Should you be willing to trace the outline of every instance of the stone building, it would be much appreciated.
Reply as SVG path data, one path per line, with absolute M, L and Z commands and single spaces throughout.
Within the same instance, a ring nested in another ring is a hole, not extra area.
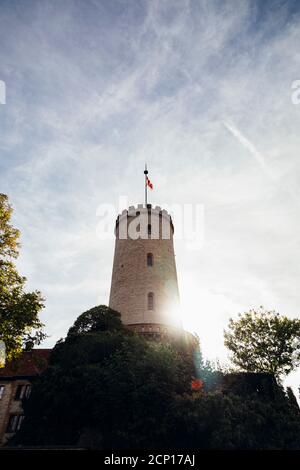
M 22 405 L 22 400 L 30 395 L 32 379 L 46 369 L 51 350 L 49 349 L 35 349 L 29 352 L 23 352 L 21 357 L 16 361 L 14 361 L 5 367 L 0 369 L 0 446 L 2 446 L 20 429 L 24 416 Z
M 115 248 L 109 304 L 111 308 L 120 312 L 123 323 L 129 328 L 149 338 L 161 340 L 165 337 L 183 336 L 188 337 L 194 344 L 195 338 L 183 330 L 180 315 L 179 295 L 173 239 L 174 231 L 173 221 L 167 211 L 157 206 L 139 204 L 137 207 L 132 206 L 122 212 L 117 218 L 115 228 Z

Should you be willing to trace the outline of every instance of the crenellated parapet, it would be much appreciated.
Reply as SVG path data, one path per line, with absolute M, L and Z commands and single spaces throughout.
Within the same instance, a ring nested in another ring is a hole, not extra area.
M 159 206 L 154 207 L 150 204 L 145 205 L 141 204 L 136 205 L 138 206 L 131 206 L 127 209 L 123 210 L 121 214 L 118 215 L 116 222 L 115 234 L 117 235 L 121 225 L 123 229 L 123 234 L 128 231 L 126 229 L 133 220 L 138 218 L 140 220 L 133 222 L 136 226 L 140 223 L 141 227 L 143 225 L 146 232 L 146 226 L 150 225 L 154 228 L 159 226 L 159 230 L 154 238 L 170 238 L 171 234 L 174 235 L 174 226 L 170 215 L 167 210 L 163 209 Z M 153 230 L 154 235 L 155 230 Z

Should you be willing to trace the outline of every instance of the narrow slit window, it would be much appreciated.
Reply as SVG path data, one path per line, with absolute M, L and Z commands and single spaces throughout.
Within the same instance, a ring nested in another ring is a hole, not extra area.
M 151 224 L 148 224 L 148 235 L 151 235 L 151 231 L 152 229 Z
M 153 292 L 149 292 L 151 293 L 148 293 L 148 310 L 154 310 L 154 296 Z
M 147 256 L 147 266 L 153 266 L 153 255 L 152 253 L 148 253 Z

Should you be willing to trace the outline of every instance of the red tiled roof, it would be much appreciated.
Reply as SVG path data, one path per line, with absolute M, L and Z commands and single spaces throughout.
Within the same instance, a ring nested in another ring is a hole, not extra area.
M 29 376 L 34 376 L 39 374 L 47 368 L 51 351 L 51 349 L 34 349 L 30 351 L 24 351 L 19 358 L 8 363 L 6 365 L 4 368 L 0 368 L 0 378 L 3 377 Z

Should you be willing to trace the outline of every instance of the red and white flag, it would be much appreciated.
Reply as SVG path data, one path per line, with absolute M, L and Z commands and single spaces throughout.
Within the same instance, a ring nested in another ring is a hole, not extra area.
M 147 175 L 146 178 L 146 186 L 150 188 L 152 191 L 153 189 L 153 185 L 149 178 L 148 177 Z

